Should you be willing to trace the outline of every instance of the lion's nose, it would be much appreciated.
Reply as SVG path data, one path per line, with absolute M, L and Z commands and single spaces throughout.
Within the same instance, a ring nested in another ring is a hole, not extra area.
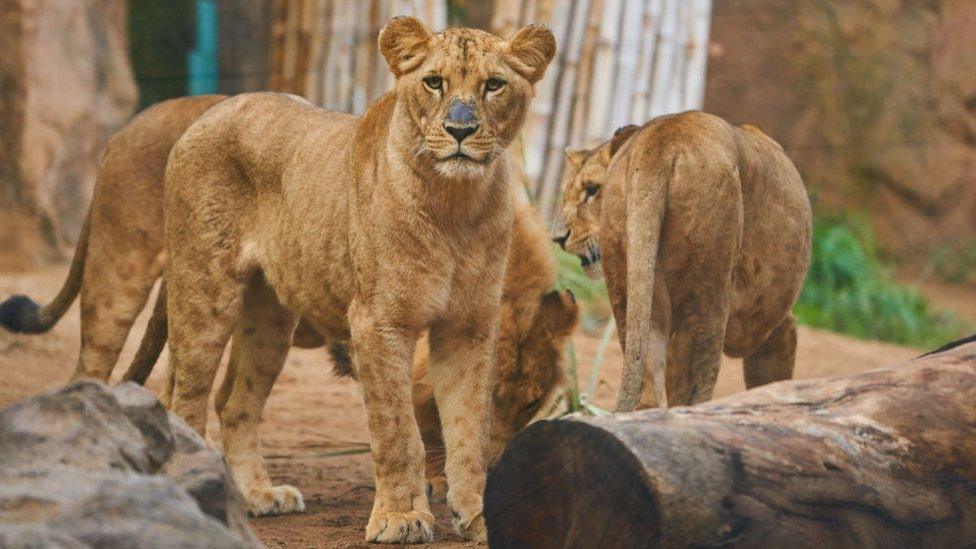
M 551 236 L 551 240 L 555 243 L 557 243 L 560 247 L 564 249 L 569 237 L 569 232 L 567 229 L 566 233 L 558 234 L 553 233 Z
M 445 124 L 444 127 L 447 132 L 454 137 L 459 144 L 466 138 L 476 132 L 479 126 L 478 125 L 470 126 L 453 126 Z

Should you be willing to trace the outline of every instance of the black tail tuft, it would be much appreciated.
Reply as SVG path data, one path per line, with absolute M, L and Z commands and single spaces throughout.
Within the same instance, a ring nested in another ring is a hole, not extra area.
M 950 350 L 968 343 L 976 342 L 976 334 L 974 334 L 946 344 L 936 349 L 919 356 L 916 358 L 920 358 L 936 354 Z M 0 312 L 2 312 L 2 306 L 0 306 Z
M 40 320 L 40 306 L 27 296 L 18 295 L 10 298 L 0 304 L 0 325 L 9 331 L 15 333 L 37 334 L 46 332 L 51 328 Z

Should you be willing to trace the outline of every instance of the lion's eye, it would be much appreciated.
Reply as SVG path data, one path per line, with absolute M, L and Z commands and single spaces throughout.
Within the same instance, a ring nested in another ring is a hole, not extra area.
M 499 78 L 489 78 L 485 83 L 485 89 L 490 92 L 500 90 L 498 89 L 502 88 L 507 82 Z
M 598 193 L 600 189 L 600 185 L 596 184 L 587 184 L 585 188 L 585 198 L 588 199 L 595 197 Z
M 432 75 L 424 78 L 423 83 L 430 89 L 436 91 L 441 90 L 443 85 L 443 81 L 441 77 L 436 75 Z

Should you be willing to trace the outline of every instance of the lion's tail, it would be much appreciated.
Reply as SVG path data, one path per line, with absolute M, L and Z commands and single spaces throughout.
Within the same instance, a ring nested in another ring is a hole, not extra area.
M 166 289 L 165 278 L 161 282 L 154 308 L 136 355 L 128 369 L 122 377 L 122 381 L 132 381 L 144 385 L 152 371 L 165 344 L 168 336 L 168 323 Z
M 30 298 L 24 295 L 13 296 L 0 304 L 0 326 L 13 333 L 38 334 L 47 332 L 59 321 L 78 295 L 82 282 L 84 267 L 87 255 L 90 229 L 91 210 L 89 209 L 80 234 L 67 278 L 58 295 L 47 305 L 42 307 Z
M 653 342 L 652 311 L 656 263 L 665 213 L 669 185 L 675 169 L 675 163 L 664 163 L 664 167 L 657 173 L 641 173 L 628 167 L 627 182 L 627 219 L 626 223 L 627 243 L 627 276 L 626 345 L 625 360 L 620 391 L 618 395 L 617 411 L 631 411 L 636 408 L 642 391 L 646 360 L 655 359 L 651 380 L 658 405 L 667 408 L 667 401 L 665 380 L 666 362 L 663 357 L 651 357 L 648 352 L 655 353 L 652 343 L 666 346 L 666 342 Z

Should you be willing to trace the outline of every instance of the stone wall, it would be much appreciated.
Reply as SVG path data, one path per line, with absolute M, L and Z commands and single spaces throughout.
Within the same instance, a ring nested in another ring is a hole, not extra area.
M 941 245 L 959 245 L 976 238 L 976 3 L 971 0 L 733 0 L 715 1 L 705 109 L 737 123 L 752 122 L 781 142 L 800 168 L 821 214 L 847 210 L 868 212 L 880 244 L 889 251 L 924 257 Z
M 67 248 L 75 241 L 86 214 L 100 154 L 110 134 L 130 117 L 137 95 L 127 55 L 125 0 L 0 0 L 0 121 L 0 271 L 23 270 L 65 257 Z

